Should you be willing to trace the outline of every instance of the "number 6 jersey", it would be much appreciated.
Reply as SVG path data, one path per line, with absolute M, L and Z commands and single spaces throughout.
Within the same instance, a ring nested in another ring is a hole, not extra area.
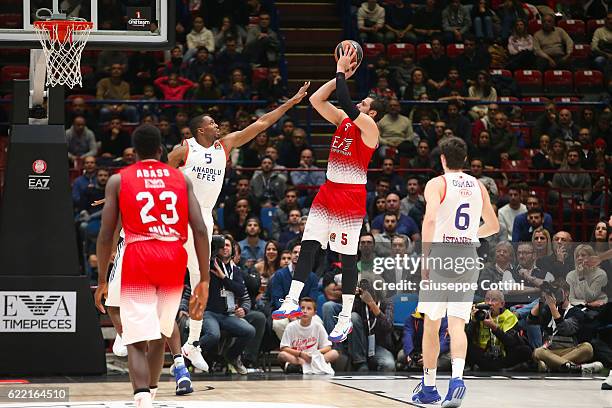
M 183 174 L 179 171 L 156 160 L 142 160 L 120 171 L 121 177 L 119 202 L 126 244 L 141 241 L 152 240 L 185 242 L 187 237 L 188 215 L 188 198 L 186 182 Z
M 445 184 L 445 188 L 439 209 L 436 215 L 436 221 L 433 242 L 462 243 L 479 243 L 478 232 L 482 212 L 483 204 L 482 192 L 478 180 L 472 176 L 461 172 L 448 172 L 441 176 Z

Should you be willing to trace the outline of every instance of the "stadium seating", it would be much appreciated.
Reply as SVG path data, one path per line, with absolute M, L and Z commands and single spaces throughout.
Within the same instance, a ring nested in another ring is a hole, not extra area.
M 570 36 L 575 41 L 584 41 L 586 37 L 586 29 L 584 21 L 580 20 L 575 20 L 569 19 L 567 20 L 562 20 L 558 23 L 558 27 L 563 28 Z
M 264 228 L 270 235 L 272 232 L 272 219 L 278 208 L 276 207 L 266 207 L 261 209 L 260 214 L 260 218 L 262 226 L 263 230 Z
M 399 328 L 403 328 L 405 321 L 411 314 L 415 312 L 418 302 L 418 300 L 416 296 L 405 294 L 398 294 L 393 297 L 393 304 L 394 316 L 393 323 L 394 327 Z
M 530 22 L 529 20 L 528 29 L 529 33 L 533 35 L 536 32 L 541 29 L 542 25 L 540 21 L 536 20 L 531 20 Z
M 544 105 L 522 105 L 525 120 L 532 121 L 536 119 L 545 109 Z M 548 98 L 542 97 L 528 97 L 521 100 L 528 102 L 535 102 L 544 104 L 550 101 Z
M 3 67 L 0 71 L 0 80 L 2 83 L 11 81 L 15 79 L 28 79 L 29 75 L 29 70 L 28 66 L 23 65 L 8 65 Z
M 583 93 L 594 93 L 603 91 L 603 80 L 604 78 L 602 72 L 595 70 L 579 70 L 574 73 L 574 83 L 576 92 Z
M 573 87 L 573 80 L 572 73 L 568 70 L 549 70 L 544 73 L 544 87 L 547 92 L 560 93 L 568 93 Z
M 392 43 L 387 46 L 387 56 L 389 60 L 402 58 L 406 54 L 414 56 L 415 50 L 414 45 L 407 43 Z
M 507 78 L 512 78 L 512 73 L 510 70 L 502 69 L 493 69 L 488 73 L 493 76 L 498 75 Z
M 374 59 L 376 58 L 385 52 L 385 46 L 381 43 L 365 43 L 363 48 L 364 52 L 364 57 L 367 59 Z
M 588 68 L 590 65 L 591 49 L 590 45 L 586 44 L 575 44 L 572 56 L 574 60 L 574 66 L 578 68 Z
M 587 30 L 589 38 L 591 38 L 595 30 L 600 27 L 604 26 L 605 22 L 605 20 L 601 19 L 592 19 L 587 21 Z
M 566 104 L 580 101 L 580 98 L 576 97 L 556 97 L 553 102 Z M 566 106 L 560 105 L 567 109 L 573 112 L 577 112 L 581 109 L 576 105 L 564 105 Z
M 417 60 L 420 60 L 430 55 L 432 51 L 431 45 L 428 43 L 422 43 L 417 45 Z
M 449 58 L 455 58 L 462 54 L 464 51 L 464 45 L 462 44 L 449 44 L 446 48 L 446 53 Z
M 267 78 L 268 74 L 268 68 L 262 67 L 258 67 L 253 69 L 251 81 L 253 86 L 257 86 L 261 81 Z
M 7 29 L 18 29 L 22 28 L 23 24 L 23 19 L 20 14 L 8 13 L 0 14 L 0 28 Z
M 514 72 L 514 78 L 519 86 L 523 93 L 538 93 L 542 92 L 542 72 L 535 70 L 519 70 Z

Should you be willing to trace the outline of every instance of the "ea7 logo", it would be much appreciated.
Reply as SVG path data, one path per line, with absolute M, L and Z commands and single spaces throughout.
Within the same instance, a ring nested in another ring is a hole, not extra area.
M 28 189 L 31 190 L 49 190 L 50 188 L 50 178 L 47 176 L 29 176 L 28 179 Z
M 332 148 L 335 149 L 346 151 L 348 151 L 354 139 L 350 138 L 342 138 L 339 136 L 334 136 L 334 139 L 332 143 Z
M 41 295 L 34 296 L 34 297 L 26 295 L 20 295 L 19 298 L 35 316 L 44 316 L 61 297 L 62 296 L 56 295 L 51 295 L 45 298 L 45 296 Z

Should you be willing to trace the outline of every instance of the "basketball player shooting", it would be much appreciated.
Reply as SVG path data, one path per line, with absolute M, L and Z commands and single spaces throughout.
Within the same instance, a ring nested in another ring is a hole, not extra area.
M 444 253 L 450 249 L 453 256 L 461 254 L 476 260 L 476 248 L 480 238 L 489 236 L 499 231 L 499 223 L 491 204 L 487 190 L 481 182 L 462 171 L 467 157 L 467 145 L 461 138 L 453 137 L 444 140 L 440 145 L 441 162 L 445 173 L 429 181 L 425 188 L 426 211 L 422 228 L 423 260 L 421 272 L 422 280 L 432 282 L 441 281 L 443 277 L 453 283 L 476 282 L 479 270 L 475 269 L 460 274 L 453 272 L 450 277 L 440 273 L 434 268 L 429 269 L 434 262 L 428 262 L 437 258 L 442 259 Z M 424 378 L 414 391 L 412 401 L 426 404 L 439 402 L 441 398 L 435 386 L 437 361 L 440 349 L 439 334 L 441 320 L 444 316 L 448 316 L 448 329 L 451 345 L 452 373 L 447 394 L 442 403 L 442 408 L 459 407 L 467 389 L 462 379 L 467 349 L 467 340 L 465 332 L 465 324 L 469 321 L 472 305 L 473 293 L 460 293 L 453 299 L 453 294 L 440 290 L 430 292 L 421 290 L 417 310 L 425 315 L 423 341 L 423 358 Z M 427 292 L 431 298 L 425 297 Z M 481 217 L 484 223 L 480 224 Z M 454 244 L 441 244 L 450 242 Z
M 357 283 L 357 251 L 360 232 L 366 211 L 366 188 L 368 163 L 378 145 L 379 133 L 375 120 L 384 114 L 382 103 L 368 96 L 356 106 L 352 104 L 346 80 L 353 74 L 357 66 L 355 48 L 345 42 L 338 59 L 336 78 L 329 81 L 316 91 L 309 99 L 313 106 L 327 121 L 337 126 L 333 139 L 328 160 L 327 179 L 316 195 L 310 211 L 303 235 L 300 255 L 290 289 L 281 307 L 272 314 L 273 319 L 278 320 L 288 318 L 300 317 L 302 313 L 298 303 L 306 280 L 313 267 L 318 247 L 327 248 L 328 242 L 331 249 L 341 255 L 342 269 L 342 308 L 336 325 L 328 337 L 333 342 L 343 342 L 352 330 L 351 315 Z M 335 89 L 341 109 L 336 108 L 327 100 Z
M 155 126 L 143 125 L 134 131 L 133 142 L 139 161 L 110 178 L 106 187 L 102 224 L 97 243 L 97 253 L 100 273 L 106 275 L 113 244 L 113 235 L 116 229 L 119 215 L 121 215 L 126 245 L 122 263 L 120 310 L 123 329 L 123 342 L 128 346 L 128 366 L 137 408 L 152 408 L 152 389 L 156 389 L 163 364 L 165 339 L 171 336 L 180 303 L 187 260 L 187 255 L 183 246 L 187 236 L 188 222 L 194 233 L 194 241 L 199 267 L 199 281 L 190 300 L 189 311 L 192 318 L 201 320 L 208 298 L 209 270 L 209 246 L 206 240 L 207 232 L 191 182 L 186 176 L 159 161 L 161 154 L 161 134 Z M 106 276 L 100 279 L 102 287 L 100 291 L 105 293 Z
M 199 115 L 192 119 L 190 123 L 191 132 L 194 137 L 186 140 L 182 145 L 174 149 L 168 156 L 168 164 L 181 170 L 193 184 L 193 189 L 199 204 L 203 218 L 207 228 L 209 246 L 212 240 L 212 234 L 214 222 L 212 212 L 223 186 L 224 175 L 227 161 L 232 150 L 248 143 L 260 133 L 265 131 L 275 123 L 290 109 L 299 103 L 306 96 L 310 83 L 306 82 L 293 97 L 274 110 L 265 114 L 245 129 L 231 133 L 220 139 L 219 126 L 210 115 Z M 189 338 L 182 348 L 182 353 L 197 368 L 204 371 L 208 371 L 208 365 L 202 355 L 199 343 L 202 327 L 202 319 L 195 319 L 191 318 L 189 326 Z M 191 231 L 189 228 L 186 246 L 188 257 L 187 265 L 190 276 L 191 287 L 194 288 L 199 279 L 198 270 L 198 264 Z M 246 373 L 240 361 L 235 361 L 234 366 L 238 365 L 237 369 Z

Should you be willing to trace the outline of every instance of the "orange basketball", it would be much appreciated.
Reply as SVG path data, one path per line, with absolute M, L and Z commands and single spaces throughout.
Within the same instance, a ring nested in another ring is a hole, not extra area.
M 350 45 L 355 49 L 356 53 L 356 58 L 355 56 L 358 68 L 363 59 L 363 52 L 362 48 L 358 42 L 351 40 L 344 40 L 336 46 L 334 54 L 336 63 L 340 57 L 341 50 L 344 48 L 346 44 Z

